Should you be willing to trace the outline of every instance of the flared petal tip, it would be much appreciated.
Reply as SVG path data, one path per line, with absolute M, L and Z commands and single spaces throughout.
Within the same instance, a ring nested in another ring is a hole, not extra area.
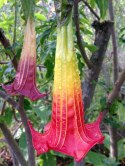
M 47 141 L 48 143 L 48 139 L 47 135 L 37 132 L 32 126 L 32 124 L 29 120 L 28 123 L 31 133 L 32 136 L 32 140 L 33 146 L 37 153 L 37 157 L 38 156 L 44 153 L 49 151 L 50 150 L 50 146 L 49 148 Z
M 30 120 L 27 121 L 27 122 L 31 132 L 32 135 L 33 131 L 35 132 L 35 131 Z
M 13 96 L 18 95 L 22 95 L 28 98 L 32 101 L 38 101 L 36 100 L 41 99 L 47 96 L 48 96 L 49 93 L 41 93 L 37 90 L 36 89 L 34 93 L 34 91 L 29 91 L 28 89 L 28 91 L 24 89 L 21 89 L 15 90 L 14 85 L 13 83 L 9 85 L 5 85 L 3 84 L 1 85 L 4 90 L 9 94 Z
M 33 101 L 38 101 L 36 100 L 41 99 L 47 96 L 49 94 L 45 93 L 40 93 L 40 94 L 33 96 L 25 96 L 31 99 Z
M 105 136 L 101 135 L 103 136 L 100 138 L 99 144 L 103 144 L 105 139 Z
M 9 85 L 6 85 L 2 84 L 2 88 L 9 94 L 13 96 L 17 94 L 16 93 L 13 88 L 13 84 Z

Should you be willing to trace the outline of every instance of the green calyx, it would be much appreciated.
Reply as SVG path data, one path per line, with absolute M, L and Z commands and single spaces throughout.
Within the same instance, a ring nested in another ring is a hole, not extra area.
M 57 14 L 58 26 L 59 27 L 66 25 L 68 25 L 69 22 L 72 14 L 72 10 L 74 2 L 74 0 L 54 0 L 56 13 Z
M 34 0 L 21 0 L 22 8 L 24 16 L 25 21 L 29 20 L 28 19 L 28 18 L 33 19 L 34 17 L 34 5 L 35 7 L 34 3 L 35 4 Z

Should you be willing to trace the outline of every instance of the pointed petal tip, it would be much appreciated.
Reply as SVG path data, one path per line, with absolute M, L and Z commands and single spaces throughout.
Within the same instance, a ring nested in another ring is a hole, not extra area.
M 41 93 L 35 96 L 36 97 L 28 96 L 32 101 L 37 101 L 35 100 L 41 99 L 49 95 L 46 93 Z
M 39 91 L 34 94 L 30 93 L 28 95 L 25 89 L 23 90 L 24 89 L 19 90 L 21 89 L 18 90 L 15 90 L 14 87 L 14 83 L 13 83 L 9 85 L 7 85 L 1 84 L 2 88 L 9 94 L 13 96 L 18 95 L 22 95 L 28 98 L 32 101 L 38 101 L 36 100 L 41 99 L 49 95 L 49 93 L 43 93 L 39 92 Z

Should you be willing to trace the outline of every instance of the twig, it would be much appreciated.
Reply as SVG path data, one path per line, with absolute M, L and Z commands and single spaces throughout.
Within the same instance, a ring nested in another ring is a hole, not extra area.
M 13 116 L 16 122 L 17 121 L 19 123 L 22 121 L 18 120 L 18 118 L 16 116 L 16 111 L 17 110 L 13 109 Z
M 114 74 L 114 81 L 115 83 L 118 78 L 118 71 L 119 73 L 118 69 L 119 71 L 118 60 L 118 55 L 117 44 L 116 33 L 115 29 L 115 25 L 113 25 L 112 28 L 112 40 L 113 54 L 113 68 L 114 72 L 113 70 Z M 114 14 L 113 4 L 113 0 L 109 0 L 109 12 L 110 20 L 114 22 L 115 21 Z
M 13 151 L 9 145 L 9 147 L 12 159 L 13 165 L 14 166 L 19 166 L 18 160 L 17 159 L 14 153 L 13 152 Z
M 125 80 L 125 69 L 124 69 L 121 74 L 117 81 L 116 82 L 111 93 L 108 95 L 107 102 L 107 107 L 103 112 L 102 120 L 103 119 L 104 119 L 107 114 L 109 111 L 109 109 L 113 101 L 117 98 L 120 91 L 120 89 L 123 84 Z
M 23 124 L 25 129 L 27 142 L 28 149 L 29 159 L 29 166 L 35 166 L 35 156 L 34 149 L 32 145 L 32 136 L 27 122 L 27 118 L 23 107 L 23 103 L 24 97 L 22 96 L 19 97 L 19 104 L 14 101 L 9 95 L 4 92 L 0 91 L 0 97 L 1 97 L 5 100 L 10 104 L 16 109 L 19 110 L 19 111 L 21 118 Z
M 28 149 L 29 161 L 28 165 L 31 166 L 35 166 L 35 154 L 34 149 L 32 143 L 32 137 L 29 126 L 28 126 L 26 114 L 24 110 L 24 98 L 25 97 L 21 96 L 19 98 L 19 111 L 21 118 L 22 121 L 25 129 L 27 142 Z
M 116 100 L 116 96 L 117 98 L 120 91 L 120 89 L 125 80 L 125 69 L 124 69 L 121 74 L 117 81 L 116 82 L 113 88 L 113 91 L 109 94 L 108 98 L 108 102 L 106 103 L 111 104 L 114 100 L 115 98 Z
M 85 51 L 84 46 L 83 46 L 80 32 L 79 22 L 78 11 L 78 6 L 79 0 L 74 0 L 74 20 L 76 28 L 77 43 L 80 50 L 82 56 L 84 60 L 88 67 L 88 68 L 92 68 L 93 64 L 92 63 L 88 58 Z
M 9 145 L 13 151 L 13 152 L 18 160 L 20 162 L 21 166 L 27 166 L 27 164 L 19 148 L 17 144 L 13 138 L 9 130 L 5 124 L 1 124 L 0 122 L 0 127 Z
M 0 91 L 0 97 L 2 98 L 10 104 L 13 108 L 18 109 L 18 103 L 13 100 L 10 96 L 3 91 Z
M 1 112 L 1 117 L 4 113 L 4 112 L 6 105 L 6 101 L 4 101 L 3 104 Z
M 17 15 L 18 11 L 17 13 L 18 6 L 17 5 L 17 1 L 15 0 L 15 11 L 14 15 L 15 15 L 14 27 L 14 31 L 13 40 L 13 45 L 16 41 L 16 33 L 17 21 Z
M 14 127 L 15 129 L 11 129 L 14 130 L 12 135 L 15 136 L 15 135 L 20 127 L 22 126 L 22 122 L 18 123 L 20 124 L 16 124 L 16 128 L 15 127 L 14 125 Z
M 88 3 L 88 2 L 85 1 L 87 0 L 83 0 L 83 3 L 87 6 L 90 11 L 97 19 L 98 20 L 100 20 L 100 18 L 96 12 L 94 11 Z
M 6 49 L 10 48 L 11 45 L 10 44 L 9 40 L 5 37 L 3 29 L 0 28 L 0 41 L 4 47 Z M 14 54 L 13 50 L 10 51 L 13 53 L 14 57 L 12 60 L 10 55 L 8 55 L 12 62 L 15 69 L 17 69 L 18 63 L 16 57 L 15 56 L 15 52 Z

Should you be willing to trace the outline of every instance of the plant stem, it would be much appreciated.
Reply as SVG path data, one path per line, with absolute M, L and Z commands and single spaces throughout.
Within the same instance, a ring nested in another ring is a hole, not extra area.
M 85 62 L 88 67 L 88 68 L 92 68 L 93 64 L 92 66 L 92 63 L 88 58 L 86 54 L 85 49 L 82 43 L 82 38 L 81 37 L 79 23 L 78 10 L 78 6 L 79 0 L 74 0 L 74 20 L 76 27 L 76 31 L 77 43 L 82 56 Z
M 18 11 L 17 13 L 18 6 L 17 5 L 17 1 L 15 0 L 15 15 L 14 26 L 14 30 L 13 41 L 13 45 L 16 41 L 16 33 L 17 21 L 17 15 Z
M 118 78 L 118 61 L 117 46 L 116 38 L 115 29 L 115 23 L 112 27 L 112 39 L 113 55 L 113 59 L 114 75 L 114 84 Z M 110 125 L 108 127 L 110 138 L 110 155 L 113 159 L 114 157 L 117 158 L 117 152 L 118 154 L 117 150 L 118 152 L 117 148 L 118 150 L 117 143 L 117 129 Z M 111 0 L 109 0 L 109 12 L 110 20 L 114 22 L 114 16 L 113 5 L 113 1 Z
M 113 59 L 114 73 L 114 81 L 115 83 L 118 78 L 118 60 L 117 45 L 116 39 L 115 28 L 115 23 L 112 27 L 112 39 L 113 53 Z M 114 18 L 113 3 L 113 1 L 111 0 L 109 0 L 109 10 L 110 20 L 114 22 L 115 21 Z
M 8 144 L 12 150 L 19 162 L 20 162 L 21 166 L 27 166 L 27 164 L 19 148 L 17 144 L 13 138 L 9 130 L 5 124 L 0 123 L 0 127 L 5 137 Z
M 19 166 L 18 160 L 17 159 L 14 153 L 13 154 L 13 149 L 12 151 L 11 147 L 9 147 L 12 159 L 13 162 L 13 166 Z
M 35 154 L 34 149 L 32 143 L 32 137 L 29 126 L 28 126 L 26 114 L 24 110 L 24 98 L 25 97 L 21 96 L 19 98 L 19 111 L 21 118 L 23 124 L 25 129 L 27 142 L 28 150 L 29 160 L 28 165 L 31 166 L 35 166 Z

